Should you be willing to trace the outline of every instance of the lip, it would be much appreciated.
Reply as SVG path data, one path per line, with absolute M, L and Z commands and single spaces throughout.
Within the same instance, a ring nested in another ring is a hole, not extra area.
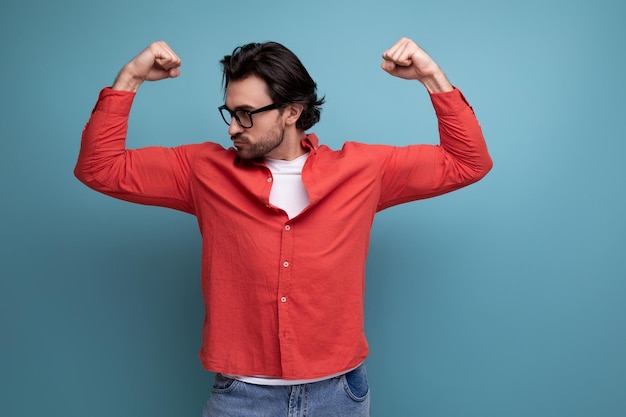
M 238 148 L 244 146 L 248 144 L 248 141 L 244 138 L 231 138 L 233 145 Z

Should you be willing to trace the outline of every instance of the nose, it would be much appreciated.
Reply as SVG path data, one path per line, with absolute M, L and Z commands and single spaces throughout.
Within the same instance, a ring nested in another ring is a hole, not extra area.
M 238 124 L 234 117 L 231 117 L 231 122 L 228 129 L 228 133 L 231 137 L 234 136 L 239 133 L 243 132 L 244 129 Z

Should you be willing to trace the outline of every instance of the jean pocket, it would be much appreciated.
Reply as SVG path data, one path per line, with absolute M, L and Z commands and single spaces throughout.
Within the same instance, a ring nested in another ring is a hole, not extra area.
M 369 391 L 369 386 L 365 366 L 361 365 L 355 369 L 343 375 L 342 378 L 344 388 L 348 396 L 353 400 L 359 402 L 364 401 L 368 397 Z
M 227 393 L 233 390 L 239 382 L 239 381 L 225 376 L 219 373 L 216 373 L 214 381 L 212 391 L 214 393 L 220 394 Z

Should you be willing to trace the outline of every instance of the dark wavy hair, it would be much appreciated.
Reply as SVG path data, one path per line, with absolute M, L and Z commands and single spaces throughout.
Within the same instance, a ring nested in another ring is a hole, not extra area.
M 296 127 L 306 131 L 320 120 L 321 106 L 326 98 L 317 99 L 316 84 L 304 66 L 296 55 L 284 46 L 275 42 L 266 42 L 264 43 L 251 43 L 235 48 L 231 55 L 226 55 L 220 62 L 223 67 L 223 86 L 225 92 L 230 81 L 235 81 L 243 79 L 252 74 L 258 76 L 264 80 L 268 86 L 270 95 L 274 103 L 280 108 L 290 104 L 303 104 L 303 111 L 296 123 Z

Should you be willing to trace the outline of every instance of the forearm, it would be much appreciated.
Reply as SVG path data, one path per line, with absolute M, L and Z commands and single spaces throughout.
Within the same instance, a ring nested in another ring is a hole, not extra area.
M 133 63 L 128 63 L 130 64 L 125 65 L 122 69 L 118 74 L 111 88 L 114 90 L 126 91 L 136 93 L 143 81 L 141 78 L 134 76 L 131 68 Z
M 87 185 L 93 188 L 99 183 L 104 186 L 103 175 L 115 165 L 117 160 L 124 157 L 126 145 L 127 122 L 134 97 L 132 93 L 103 89 L 100 93 L 98 100 L 82 133 L 81 145 L 77 163 L 74 172 L 77 178 Z
M 431 94 L 430 95 L 438 120 L 438 125 L 440 140 L 440 146 L 447 156 L 453 162 L 453 166 L 458 172 L 459 177 L 465 181 L 474 182 L 485 176 L 492 166 L 492 161 L 488 151 L 481 127 L 472 108 L 459 90 Z
M 447 78 L 444 72 L 438 67 L 431 74 L 421 79 L 420 82 L 426 87 L 427 91 L 431 94 L 447 92 L 451 92 L 454 88 Z

